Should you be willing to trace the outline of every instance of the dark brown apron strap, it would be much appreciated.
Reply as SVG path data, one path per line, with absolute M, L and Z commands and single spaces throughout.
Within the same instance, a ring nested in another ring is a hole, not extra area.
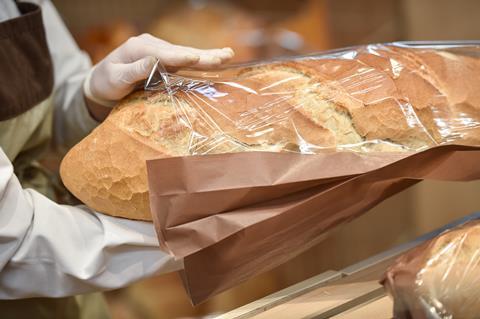
M 23 113 L 47 98 L 53 90 L 53 67 L 46 38 L 40 7 L 34 4 L 22 2 L 17 4 L 21 15 L 15 18 L 0 23 L 0 121 L 7 120 Z

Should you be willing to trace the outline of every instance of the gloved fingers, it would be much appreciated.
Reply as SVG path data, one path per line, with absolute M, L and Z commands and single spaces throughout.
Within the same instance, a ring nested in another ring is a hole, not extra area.
M 219 49 L 213 49 L 205 50 L 171 44 L 166 41 L 159 39 L 148 34 L 143 34 L 139 36 L 129 39 L 126 44 L 124 52 L 127 55 L 116 60 L 120 62 L 132 62 L 142 58 L 147 55 L 157 57 L 165 67 L 181 67 L 190 66 L 196 68 L 205 69 L 217 66 L 232 58 L 233 56 L 233 50 L 229 48 Z
M 217 49 L 201 49 L 185 46 L 179 45 L 175 45 L 168 42 L 159 38 L 153 36 L 147 33 L 137 36 L 143 40 L 153 45 L 160 45 L 161 47 L 170 46 L 174 47 L 177 49 L 184 51 L 188 51 L 200 56 L 204 55 L 205 56 L 209 56 L 221 58 L 222 62 L 231 59 L 234 55 L 234 51 L 228 47 L 220 49 L 216 48 Z
M 220 58 L 221 62 L 224 62 L 229 60 L 234 56 L 234 52 L 231 48 L 215 49 L 200 49 L 182 46 L 175 46 L 177 47 L 186 50 L 198 55 L 202 58 L 204 56 L 208 56 Z
M 191 67 L 199 69 L 208 69 L 222 64 L 224 60 L 220 57 L 208 54 L 195 54 L 192 50 L 176 48 L 175 46 L 166 47 L 153 45 L 149 43 L 144 43 L 138 47 L 135 53 L 137 60 L 147 56 L 153 56 L 159 59 L 159 60 L 166 68 L 173 67 L 177 68 L 184 67 Z
M 229 54 L 231 53 L 224 53 L 220 54 L 216 53 L 214 54 L 198 52 L 199 53 L 195 52 L 199 55 L 199 61 L 196 63 L 191 65 L 190 67 L 194 69 L 210 69 L 218 66 L 226 62 L 234 56 Z
M 200 57 L 190 51 L 184 50 L 178 50 L 172 49 L 172 45 L 164 44 L 160 42 L 156 42 L 140 37 L 134 37 L 129 39 L 126 43 L 117 49 L 110 61 L 114 63 L 122 64 L 128 64 L 142 59 L 147 56 L 152 56 L 157 58 L 166 66 L 175 66 L 179 67 L 192 65 L 199 61 Z

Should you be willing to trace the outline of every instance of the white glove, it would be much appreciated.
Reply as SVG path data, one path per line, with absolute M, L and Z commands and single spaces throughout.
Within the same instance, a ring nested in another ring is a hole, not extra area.
M 234 53 L 231 48 L 204 50 L 172 44 L 148 34 L 143 34 L 136 37 L 132 37 L 92 68 L 84 83 L 84 93 L 87 98 L 98 104 L 106 106 L 113 106 L 119 100 L 132 91 L 137 82 L 147 78 L 157 58 L 168 70 L 175 70 L 182 67 L 189 67 L 199 69 L 208 69 L 220 65 L 233 57 Z

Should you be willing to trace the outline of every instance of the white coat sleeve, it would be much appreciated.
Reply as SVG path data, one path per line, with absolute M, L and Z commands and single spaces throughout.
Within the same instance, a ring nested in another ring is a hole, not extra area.
M 12 299 L 43 296 L 58 297 L 84 293 L 95 290 L 116 289 L 147 276 L 179 270 L 182 266 L 182 261 L 176 261 L 169 255 L 161 251 L 152 223 L 142 222 L 115 218 L 93 212 L 84 206 L 75 207 L 57 204 L 33 190 L 22 188 L 7 157 L 0 147 L 0 299 Z
M 60 147 L 67 149 L 78 142 L 95 128 L 99 123 L 92 118 L 89 113 L 85 103 L 83 91 L 83 82 L 91 68 L 91 61 L 87 54 L 79 49 L 73 38 L 50 0 L 29 0 L 41 6 L 46 36 L 54 68 L 54 85 L 53 100 L 55 105 L 54 122 L 54 136 L 56 144 Z

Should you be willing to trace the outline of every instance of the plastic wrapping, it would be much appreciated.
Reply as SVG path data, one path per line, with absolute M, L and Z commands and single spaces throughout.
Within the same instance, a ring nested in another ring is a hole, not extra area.
M 414 44 L 397 43 L 352 48 L 311 56 L 268 61 L 207 72 L 193 71 L 171 74 L 160 65 L 155 67 L 145 86 L 146 92 L 132 96 L 128 102 L 139 98 L 147 121 L 135 119 L 133 131 L 146 132 L 159 158 L 148 158 L 147 163 L 151 212 L 162 247 L 176 257 L 185 259 L 182 278 L 193 303 L 198 303 L 292 258 L 321 241 L 332 228 L 361 214 L 385 199 L 424 179 L 467 181 L 480 178 L 480 58 L 480 47 L 475 44 Z
M 370 45 L 313 56 L 293 58 L 232 67 L 221 71 L 201 72 L 174 75 L 154 70 L 153 75 L 161 75 L 163 81 L 155 81 L 153 77 L 147 82 L 146 90 L 168 91 L 170 100 L 175 108 L 178 134 L 188 139 L 177 151 L 182 155 L 198 155 L 247 151 L 280 151 L 313 154 L 331 150 L 348 150 L 366 152 L 393 152 L 416 151 L 447 143 L 457 143 L 471 145 L 480 144 L 480 47 L 476 46 L 421 47 L 413 49 L 403 45 Z M 159 99 L 156 94 L 151 99 Z
M 480 313 L 480 289 L 480 221 L 476 220 L 445 232 L 428 242 L 400 257 L 387 271 L 383 283 L 394 299 L 394 308 L 395 318 L 404 319 L 458 319 L 477 318 Z

